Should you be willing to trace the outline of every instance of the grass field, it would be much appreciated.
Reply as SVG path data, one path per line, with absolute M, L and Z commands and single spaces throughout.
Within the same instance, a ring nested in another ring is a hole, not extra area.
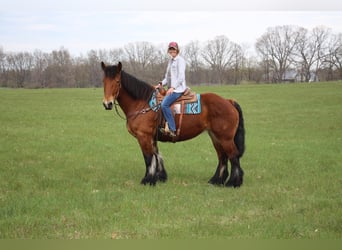
M 217 163 L 215 151 L 206 133 L 190 141 L 174 144 L 159 144 L 169 176 L 169 180 L 154 187 L 139 185 L 145 170 L 143 158 L 136 140 L 126 132 L 125 122 L 112 111 L 105 111 L 102 106 L 102 89 L 0 89 L 0 239 L 7 239 L 165 239 L 246 239 L 342 239 L 342 168 L 342 82 L 330 83 L 193 87 L 198 92 L 215 92 L 225 97 L 237 99 L 244 111 L 246 130 L 246 151 L 241 163 L 245 173 L 244 185 L 237 189 L 210 186 L 207 182 L 214 173 Z

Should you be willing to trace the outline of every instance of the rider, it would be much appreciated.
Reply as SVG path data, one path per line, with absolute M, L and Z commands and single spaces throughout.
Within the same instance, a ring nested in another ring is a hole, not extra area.
M 158 88 L 161 86 L 167 85 L 168 89 L 166 95 L 161 104 L 162 111 L 167 122 L 170 131 L 166 131 L 162 127 L 161 132 L 163 133 L 168 132 L 171 137 L 176 137 L 176 127 L 174 119 L 173 114 L 170 107 L 184 92 L 187 88 L 185 79 L 185 75 L 186 63 L 183 57 L 182 58 L 179 54 L 180 51 L 177 42 L 170 42 L 168 46 L 168 53 L 171 57 L 168 63 L 166 71 L 165 78 L 155 87 Z

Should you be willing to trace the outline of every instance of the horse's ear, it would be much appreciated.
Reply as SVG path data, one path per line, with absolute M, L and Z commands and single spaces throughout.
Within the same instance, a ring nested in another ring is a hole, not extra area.
M 102 60 L 101 64 L 102 70 L 105 70 L 106 66 L 104 62 Z
M 120 72 L 121 72 L 122 68 L 122 63 L 120 62 L 118 62 L 118 67 L 117 71 Z

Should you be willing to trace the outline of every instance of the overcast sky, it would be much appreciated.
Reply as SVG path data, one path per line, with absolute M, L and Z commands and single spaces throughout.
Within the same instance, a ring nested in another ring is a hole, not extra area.
M 311 0 L 239 0 L 232 1 L 226 0 L 193 1 L 179 0 L 168 1 L 154 0 L 124 0 L 120 1 L 106 0 L 89 1 L 69 0 L 49 1 L 35 0 L 27 1 L 11 0 L 0 0 L 0 46 L 6 51 L 31 51 L 38 49 L 49 52 L 62 46 L 67 49 L 74 55 L 84 54 L 92 49 L 108 49 L 122 47 L 131 42 L 147 41 L 156 45 L 165 44 L 173 40 L 179 42 L 180 46 L 194 40 L 202 42 L 212 39 L 219 35 L 224 35 L 234 42 L 248 45 L 253 48 L 256 40 L 270 27 L 278 25 L 297 25 L 310 29 L 321 25 L 331 28 L 333 33 L 342 33 L 342 0 L 325 0 L 320 3 L 313 4 Z

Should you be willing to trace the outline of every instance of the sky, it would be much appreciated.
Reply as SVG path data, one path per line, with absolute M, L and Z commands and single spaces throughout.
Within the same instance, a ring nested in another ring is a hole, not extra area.
M 325 0 L 320 3 L 313 4 L 310 0 L 235 0 L 213 0 L 207 1 L 197 0 L 175 0 L 171 1 L 151 0 L 99 0 L 95 1 L 83 0 L 64 0 L 54 1 L 30 0 L 26 1 L 14 0 L 0 0 L 0 46 L 5 51 L 33 51 L 37 49 L 47 52 L 63 47 L 69 50 L 73 55 L 86 54 L 89 50 L 121 48 L 129 43 L 145 41 L 158 46 L 166 44 L 170 41 L 177 41 L 181 46 L 191 41 L 205 42 L 223 34 L 232 41 L 253 48 L 256 41 L 270 27 L 281 25 L 297 25 L 309 29 L 322 25 L 331 29 L 333 33 L 342 33 L 342 4 L 340 0 Z

